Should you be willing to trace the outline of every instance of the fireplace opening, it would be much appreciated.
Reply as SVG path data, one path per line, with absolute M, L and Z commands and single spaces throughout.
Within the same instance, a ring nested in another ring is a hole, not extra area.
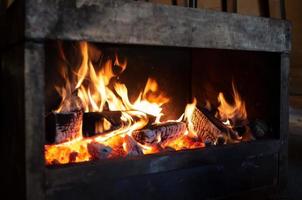
M 138 157 L 150 154 L 173 153 L 180 151 L 241 143 L 257 142 L 257 140 L 274 139 L 279 139 L 280 57 L 279 53 L 213 49 L 145 46 L 63 41 L 48 41 L 45 46 L 45 111 L 46 132 L 45 137 L 45 159 L 46 165 L 56 165 L 107 159 L 119 159 L 127 157 Z

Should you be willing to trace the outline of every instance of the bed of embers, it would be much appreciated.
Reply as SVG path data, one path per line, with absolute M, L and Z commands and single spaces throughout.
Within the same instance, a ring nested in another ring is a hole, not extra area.
M 65 67 L 61 67 L 61 75 L 65 81 L 64 85 L 55 87 L 61 97 L 61 103 L 57 109 L 46 115 L 46 127 L 47 143 L 45 147 L 45 160 L 47 165 L 61 164 L 122 157 L 137 156 L 162 152 L 201 148 L 212 145 L 220 145 L 255 140 L 255 138 L 262 137 L 269 131 L 267 125 L 261 121 L 249 122 L 244 100 L 239 95 L 234 82 L 230 83 L 233 89 L 233 102 L 227 102 L 223 93 L 219 93 L 218 97 L 219 106 L 214 108 L 209 101 L 204 107 L 198 107 L 198 103 L 195 98 L 184 107 L 184 112 L 178 119 L 160 120 L 164 114 L 161 106 L 168 104 L 173 97 L 167 97 L 164 92 L 160 90 L 160 85 L 150 77 L 134 102 L 129 101 L 127 87 L 117 79 L 127 67 L 127 61 L 119 59 L 117 54 L 114 59 L 106 59 L 99 55 L 101 63 L 98 71 L 89 57 L 89 45 L 86 41 L 79 43 L 81 54 L 81 64 L 71 75 Z M 64 52 L 60 52 L 64 61 Z

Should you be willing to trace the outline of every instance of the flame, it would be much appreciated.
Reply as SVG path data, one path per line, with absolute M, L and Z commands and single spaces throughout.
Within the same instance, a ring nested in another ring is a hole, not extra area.
M 133 103 L 129 101 L 127 87 L 123 84 L 118 82 L 114 82 L 113 89 L 109 87 L 110 81 L 125 70 L 127 65 L 127 60 L 121 61 L 116 54 L 114 61 L 108 59 L 102 64 L 101 69 L 97 71 L 90 60 L 88 52 L 90 46 L 85 42 L 80 42 L 81 55 L 82 59 L 80 66 L 73 74 L 76 77 L 69 79 L 69 75 L 66 67 L 61 67 L 61 75 L 65 82 L 63 87 L 55 86 L 56 89 L 60 95 L 62 100 L 56 112 L 69 111 L 76 109 L 81 109 L 85 112 L 100 112 L 106 109 L 113 111 L 122 111 L 121 120 L 123 122 L 122 126 L 115 130 L 110 130 L 112 127 L 111 123 L 105 119 L 105 120 L 96 123 L 95 128 L 95 133 L 110 131 L 106 134 L 97 136 L 92 139 L 86 139 L 74 140 L 70 142 L 56 145 L 45 145 L 45 155 L 46 163 L 50 164 L 55 163 L 61 163 L 78 162 L 90 160 L 91 158 L 87 150 L 87 145 L 92 142 L 100 143 L 108 146 L 112 148 L 117 148 L 122 155 L 126 155 L 128 150 L 123 147 L 127 144 L 121 141 L 120 137 L 123 138 L 127 135 L 131 135 L 133 131 L 143 128 L 149 121 L 147 114 L 154 116 L 156 118 L 156 122 L 160 122 L 160 117 L 163 115 L 161 106 L 168 102 L 169 98 L 159 91 L 158 83 L 153 79 L 149 78 L 146 83 L 145 87 Z M 120 68 L 119 72 L 115 74 L 113 67 Z M 146 149 L 148 148 L 142 145 L 139 148 Z M 75 80 L 74 84 L 69 80 Z M 76 107 L 74 104 L 76 98 Z M 119 154 L 114 151 L 113 154 Z M 71 155 L 76 158 L 70 158 Z M 66 60 L 65 55 L 63 60 Z
M 189 136 L 187 132 L 187 134 L 185 133 L 184 135 L 180 137 L 170 141 L 165 145 L 167 146 L 177 151 L 177 150 L 190 149 L 201 148 L 205 147 L 205 144 L 203 142 L 196 140 L 196 139 Z
M 66 97 L 70 97 L 72 92 L 71 90 L 71 86 L 69 81 L 68 76 L 67 68 L 63 67 L 59 68 L 61 69 L 60 73 L 64 80 L 68 80 L 65 82 L 65 86 L 61 88 L 62 87 L 55 86 L 56 91 L 58 92 L 61 97 L 62 100 L 56 112 L 60 112 L 64 111 L 68 109 L 70 109 L 70 101 L 66 99 L 68 98 Z
M 185 110 L 184 114 L 184 118 L 187 122 L 187 126 L 188 132 L 187 134 L 192 136 L 194 137 L 198 137 L 193 125 L 192 120 L 193 113 L 196 107 L 197 102 L 196 98 L 194 98 L 192 103 L 191 104 L 187 104 Z
M 95 133 L 100 133 L 110 130 L 112 127 L 111 123 L 106 119 L 104 117 L 104 120 L 97 122 L 96 121 L 95 128 Z
M 245 103 L 241 98 L 234 84 L 234 82 L 232 82 L 232 87 L 234 104 L 229 104 L 226 100 L 222 92 L 219 93 L 218 97 L 218 101 L 220 104 L 218 108 L 218 116 L 223 123 L 228 126 L 232 126 L 234 125 L 236 121 L 243 121 L 247 119 L 247 115 Z
M 159 89 L 159 85 L 156 80 L 152 78 L 148 78 L 144 88 L 139 94 L 134 102 L 129 101 L 128 90 L 125 84 L 118 82 L 118 77 L 127 67 L 127 59 L 121 60 L 116 53 L 114 59 L 103 59 L 99 69 L 94 67 L 93 63 L 90 59 L 89 55 L 97 55 L 102 56 L 102 53 L 94 54 L 90 48 L 87 42 L 80 42 L 79 46 L 80 50 L 81 62 L 78 68 L 74 72 L 70 73 L 67 67 L 62 66 L 60 74 L 66 83 L 62 86 L 56 86 L 55 88 L 61 97 L 61 102 L 56 112 L 67 112 L 77 110 L 81 110 L 85 112 L 120 111 L 121 115 L 120 119 L 121 125 L 114 128 L 110 121 L 103 119 L 95 124 L 95 133 L 105 133 L 86 138 L 81 135 L 75 139 L 64 143 L 52 145 L 45 145 L 45 156 L 46 164 L 62 164 L 76 162 L 81 162 L 95 159 L 95 157 L 108 158 L 156 153 L 165 150 L 177 150 L 198 148 L 202 148 L 206 145 L 198 139 L 192 120 L 193 114 L 197 104 L 196 97 L 192 103 L 186 105 L 185 112 L 176 120 L 168 120 L 165 122 L 178 122 L 185 121 L 187 125 L 187 130 L 178 137 L 162 142 L 161 134 L 156 135 L 157 140 L 155 145 L 143 145 L 134 140 L 132 136 L 133 132 L 143 128 L 152 123 L 155 125 L 162 123 L 161 118 L 164 115 L 162 107 L 171 100 Z M 247 119 L 247 114 L 245 108 L 245 104 L 241 99 L 233 83 L 234 100 L 234 104 L 228 104 L 221 92 L 218 97 L 220 104 L 218 111 L 219 119 L 228 126 L 236 119 Z M 68 62 L 61 48 L 60 53 L 66 63 Z M 207 108 L 211 107 L 210 102 L 207 102 Z
M 85 78 L 88 70 L 88 64 L 90 65 L 91 64 L 90 61 L 88 62 L 88 44 L 85 42 L 80 42 L 80 46 L 82 57 L 82 62 L 80 67 L 77 73 L 77 83 L 75 87 L 75 89 L 76 89 L 81 86 L 81 85 Z

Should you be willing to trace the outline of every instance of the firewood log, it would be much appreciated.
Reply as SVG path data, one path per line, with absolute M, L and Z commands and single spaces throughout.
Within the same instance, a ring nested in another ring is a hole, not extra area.
M 84 113 L 83 120 L 83 136 L 85 137 L 89 137 L 100 134 L 106 133 L 106 131 L 102 132 L 97 132 L 96 129 L 96 125 L 97 123 L 101 123 L 106 119 L 110 124 L 111 125 L 110 130 L 112 130 L 118 128 L 121 124 L 121 119 L 120 121 L 121 113 L 120 111 L 104 111 L 102 112 L 90 112 Z
M 183 122 L 164 122 L 166 123 L 156 124 L 152 125 L 147 128 L 136 131 L 132 133 L 133 138 L 140 143 L 143 144 L 155 145 L 156 144 L 163 143 L 178 136 L 182 134 L 186 131 L 186 124 Z
M 93 160 L 98 160 L 108 158 L 112 150 L 112 148 L 103 144 L 96 142 L 92 141 L 94 142 L 90 142 L 87 146 L 87 149 Z
M 214 144 L 218 138 L 219 136 L 223 135 L 223 132 L 215 125 L 212 122 L 204 113 L 197 108 L 195 108 L 193 113 L 191 121 L 192 121 L 193 127 L 194 130 L 200 139 L 202 141 L 207 143 L 207 144 L 211 143 Z
M 58 112 L 52 112 L 48 115 L 46 117 L 46 142 L 50 144 L 56 143 L 54 144 L 56 144 L 64 142 L 69 141 L 78 137 L 81 136 L 83 113 L 81 110 L 77 110 L 79 111 L 65 112 L 56 113 Z
M 227 142 L 234 142 L 234 140 L 239 140 L 241 139 L 237 132 L 233 130 L 225 125 L 218 119 L 212 115 L 205 109 L 201 109 L 195 108 L 194 113 L 193 111 L 192 121 L 194 129 L 201 140 L 208 143 L 217 144 L 223 144 Z
M 109 133 L 107 132 L 118 128 L 123 125 L 123 123 L 121 119 L 122 112 L 130 113 L 128 115 L 132 116 L 134 121 L 138 118 L 130 112 L 132 111 L 104 111 L 100 112 L 90 112 L 84 113 L 83 120 L 83 136 L 86 137 L 90 137 L 96 135 Z M 110 122 L 111 126 L 111 128 L 107 131 L 99 132 L 95 130 L 96 123 L 102 123 L 105 119 Z M 149 124 L 153 123 L 155 121 L 155 117 L 151 115 L 147 114 L 146 114 L 149 120 Z
M 141 148 L 133 138 L 127 135 L 124 138 L 124 149 L 126 152 L 128 157 L 129 156 L 134 156 L 143 155 L 143 152 Z

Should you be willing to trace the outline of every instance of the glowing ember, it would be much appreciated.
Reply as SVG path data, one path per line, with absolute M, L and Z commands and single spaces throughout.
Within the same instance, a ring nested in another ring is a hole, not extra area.
M 74 76 L 70 80 L 65 67 L 61 67 L 61 74 L 65 81 L 64 87 L 55 86 L 62 99 L 56 113 L 80 111 L 87 112 L 120 111 L 120 126 L 115 128 L 109 119 L 104 119 L 96 123 L 94 129 L 96 135 L 86 138 L 82 135 L 65 143 L 45 145 L 45 156 L 46 164 L 61 164 L 99 159 L 141 155 L 146 154 L 157 153 L 163 151 L 172 151 L 186 149 L 201 148 L 205 146 L 204 142 L 194 129 L 192 117 L 194 112 L 197 108 L 197 101 L 194 97 L 193 103 L 187 105 L 183 115 L 177 120 L 160 121 L 163 115 L 162 106 L 171 100 L 160 91 L 157 81 L 149 77 L 144 88 L 133 103 L 129 99 L 126 85 L 117 81 L 116 77 L 126 70 L 127 64 L 127 60 L 120 60 L 117 54 L 113 60 L 108 59 L 104 61 L 100 69 L 96 71 L 89 57 L 89 45 L 85 42 L 80 43 L 82 61 L 78 70 L 74 72 Z M 245 104 L 241 99 L 233 83 L 234 101 L 234 105 L 228 104 L 225 100 L 224 96 L 221 92 L 218 97 L 220 104 L 217 115 L 221 122 L 228 127 L 232 128 L 232 123 L 238 120 L 247 119 L 247 114 L 245 108 Z M 209 102 L 207 102 L 207 108 L 211 108 Z M 119 68 L 118 73 L 113 68 Z

